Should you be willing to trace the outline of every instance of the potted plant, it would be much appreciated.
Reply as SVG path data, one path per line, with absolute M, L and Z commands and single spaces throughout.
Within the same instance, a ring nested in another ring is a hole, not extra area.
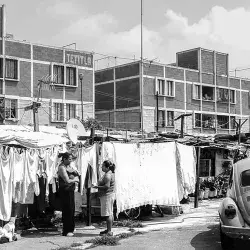
M 204 180 L 204 184 L 205 188 L 204 193 L 204 199 L 208 199 L 209 193 L 209 181 L 208 180 Z
M 204 198 L 205 190 L 206 187 L 204 181 L 201 181 L 199 189 L 199 194 L 198 198 L 201 200 Z

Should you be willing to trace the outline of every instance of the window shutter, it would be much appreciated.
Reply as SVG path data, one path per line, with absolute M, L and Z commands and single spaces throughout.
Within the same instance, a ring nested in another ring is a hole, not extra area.
M 157 91 L 159 95 L 159 89 L 158 82 L 158 78 L 155 78 L 155 96 L 157 93 Z
M 192 84 L 192 99 L 196 99 L 195 90 L 195 86 L 196 85 Z

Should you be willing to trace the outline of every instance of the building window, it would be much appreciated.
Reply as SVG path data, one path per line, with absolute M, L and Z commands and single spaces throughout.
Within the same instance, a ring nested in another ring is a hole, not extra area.
M 200 96 L 200 90 L 201 86 L 199 85 L 194 84 L 193 87 L 193 99 L 200 100 L 201 99 Z
M 12 59 L 6 59 L 5 62 L 5 78 L 16 80 L 18 80 L 18 60 Z M 1 58 L 0 61 L 0 77 L 3 77 L 3 58 Z
M 165 95 L 165 80 L 159 79 L 157 81 L 157 90 L 155 91 L 158 91 L 158 95 Z
M 53 73 L 54 77 L 53 79 L 55 82 L 55 84 L 62 84 L 63 86 L 64 82 L 64 66 L 54 65 L 53 66 Z
M 229 129 L 229 118 L 228 116 L 224 116 L 218 115 L 217 118 L 217 127 L 223 129 Z
M 231 90 L 223 88 L 218 88 L 217 91 L 217 101 L 220 102 L 229 102 L 229 97 L 230 99 L 230 103 L 235 103 L 235 92 L 236 94 L 235 90 Z M 230 97 L 229 95 L 230 92 Z
M 210 176 L 211 166 L 211 159 L 200 159 L 200 177 L 208 177 Z
M 174 82 L 172 81 L 166 81 L 166 96 L 174 97 L 172 96 L 174 96 Z
M 195 127 L 200 128 L 201 128 L 202 121 L 201 118 L 201 114 L 197 113 L 195 115 L 195 122 L 194 120 Z
M 202 86 L 202 99 L 205 100 L 214 100 L 214 87 L 204 86 Z
M 173 127 L 174 125 L 174 111 L 167 111 L 167 126 L 169 126 Z
M 72 86 L 76 86 L 77 85 L 76 82 L 76 68 L 72 67 L 66 67 L 66 85 Z
M 234 90 L 230 90 L 230 103 L 235 104 L 236 102 L 236 91 Z
M 236 125 L 234 121 L 235 121 L 235 117 L 232 117 L 231 115 L 230 120 L 231 129 L 236 129 Z
M 76 105 L 74 104 L 66 104 L 66 119 L 68 120 L 72 118 L 76 118 Z
M 215 119 L 214 115 L 210 115 L 204 114 L 202 116 L 202 127 L 208 129 L 215 129 Z
M 53 106 L 53 113 L 54 121 L 64 121 L 64 104 L 62 103 L 54 103 Z
M 17 111 L 18 109 L 17 104 L 17 100 L 13 99 L 5 99 L 5 119 L 17 119 L 17 113 L 18 115 Z

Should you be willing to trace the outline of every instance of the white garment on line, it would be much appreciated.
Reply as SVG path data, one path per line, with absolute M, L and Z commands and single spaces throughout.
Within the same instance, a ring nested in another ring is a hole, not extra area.
M 20 198 L 20 185 L 23 180 L 24 174 L 24 166 L 25 152 L 21 150 L 20 154 L 18 149 L 13 148 L 13 165 L 14 169 L 13 178 L 13 200 L 14 202 L 18 202 Z
M 34 194 L 36 189 L 37 175 L 39 159 L 38 158 L 38 154 L 36 150 L 26 150 L 25 155 L 25 161 L 24 178 L 23 182 L 21 186 L 21 194 L 20 203 L 25 204 L 33 204 L 34 200 Z
M 188 146 L 178 143 L 177 144 L 177 155 L 179 159 L 177 167 L 180 168 L 181 176 L 181 180 L 180 182 L 182 186 L 184 195 L 185 194 L 193 193 L 195 192 L 196 174 L 196 157 L 195 148 L 192 146 Z
M 148 204 L 157 205 L 179 205 L 177 182 L 176 165 L 176 147 L 174 142 L 169 143 L 146 143 L 136 144 L 112 143 L 114 152 L 111 152 L 110 155 L 114 155 L 113 161 L 116 165 L 116 169 L 115 173 L 116 179 L 115 187 L 117 207 L 117 214 L 124 210 Z M 112 146 L 110 144 L 107 148 L 112 150 Z M 103 143 L 107 144 L 108 142 Z
M 86 148 L 83 147 L 83 148 L 78 149 L 77 160 L 76 164 L 77 168 L 79 171 L 81 176 L 80 177 L 80 190 L 81 194 L 83 194 L 84 184 L 88 167 L 88 165 L 90 165 L 92 170 L 92 184 L 97 184 L 97 160 L 96 149 L 96 145 L 94 144 L 93 146 Z M 95 189 L 91 189 L 92 194 L 93 193 L 98 191 Z
M 12 203 L 13 191 L 13 182 L 12 184 L 13 178 L 13 162 L 12 164 L 13 158 L 13 150 L 11 147 L 9 150 L 7 146 L 4 151 L 3 147 L 1 147 L 0 146 L 0 200 L 1 198 L 0 205 L 0 220 L 6 221 L 10 221 L 9 220 L 11 216 Z
M 55 170 L 57 166 L 58 152 L 59 148 L 57 147 L 53 147 L 55 148 L 49 149 L 46 152 L 45 160 L 46 164 L 46 173 L 47 177 L 46 190 L 46 196 L 50 195 L 49 194 L 49 184 L 52 184 L 53 188 L 53 192 L 55 192 L 55 180 L 54 176 L 55 174 Z

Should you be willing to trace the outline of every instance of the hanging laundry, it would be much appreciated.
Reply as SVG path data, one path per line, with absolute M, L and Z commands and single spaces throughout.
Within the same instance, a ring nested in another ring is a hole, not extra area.
M 99 168 L 98 169 L 100 174 L 99 179 L 100 181 L 103 176 L 104 176 L 104 172 L 102 170 L 102 163 L 106 160 L 110 160 L 112 163 L 115 158 L 115 152 L 113 144 L 108 142 L 104 142 L 102 145 L 101 150 L 101 155 L 99 164 Z
M 191 146 L 187 146 L 179 143 L 177 143 L 177 158 L 178 156 L 177 172 L 181 173 L 181 176 L 179 176 L 181 186 L 179 187 L 183 189 L 183 191 L 181 190 L 178 192 L 183 192 L 183 195 L 186 196 L 191 193 L 195 193 L 196 173 L 196 156 L 195 147 Z M 183 197 L 184 196 L 180 197 L 182 199 Z
M 34 196 L 37 179 L 38 163 L 39 163 L 38 154 L 36 150 L 26 150 L 25 157 L 24 179 L 21 187 L 21 196 L 20 203 L 25 204 L 32 204 L 34 201 Z
M 88 165 L 90 165 L 92 169 L 92 184 L 97 184 L 97 160 L 96 149 L 96 145 L 94 144 L 93 146 L 86 148 L 79 148 L 78 151 L 76 165 L 80 173 L 80 191 L 82 195 L 83 193 L 83 189 L 85 181 L 86 173 L 87 173 Z M 92 194 L 93 193 L 98 191 L 95 189 L 91 189 Z
M 0 206 L 0 220 L 6 221 L 10 221 L 9 220 L 11 216 L 12 201 L 13 193 L 13 182 L 12 184 L 13 178 L 13 149 L 8 147 L 0 147 L 0 195 L 1 199 Z
M 55 148 L 47 149 L 46 152 L 45 156 L 46 170 L 47 179 L 46 192 L 46 196 L 50 195 L 49 194 L 49 184 L 53 184 L 55 188 L 55 180 L 54 176 L 55 174 L 55 170 L 57 166 L 58 152 L 59 148 L 57 147 L 53 147 Z
M 115 157 L 110 160 L 116 164 L 115 174 L 116 178 L 115 190 L 116 194 L 117 214 L 124 210 L 148 204 L 157 205 L 179 205 L 176 169 L 176 150 L 175 143 L 169 142 L 171 143 L 158 143 L 132 144 L 114 143 L 111 145 L 107 145 L 110 151 L 113 147 L 114 151 L 109 153 Z M 103 143 L 108 144 L 108 142 Z
M 20 190 L 21 192 L 21 184 L 23 180 L 24 176 L 24 166 L 25 152 L 23 149 L 19 149 L 13 148 L 13 165 L 14 169 L 13 176 L 13 200 L 16 204 L 20 199 L 20 194 L 21 196 Z

